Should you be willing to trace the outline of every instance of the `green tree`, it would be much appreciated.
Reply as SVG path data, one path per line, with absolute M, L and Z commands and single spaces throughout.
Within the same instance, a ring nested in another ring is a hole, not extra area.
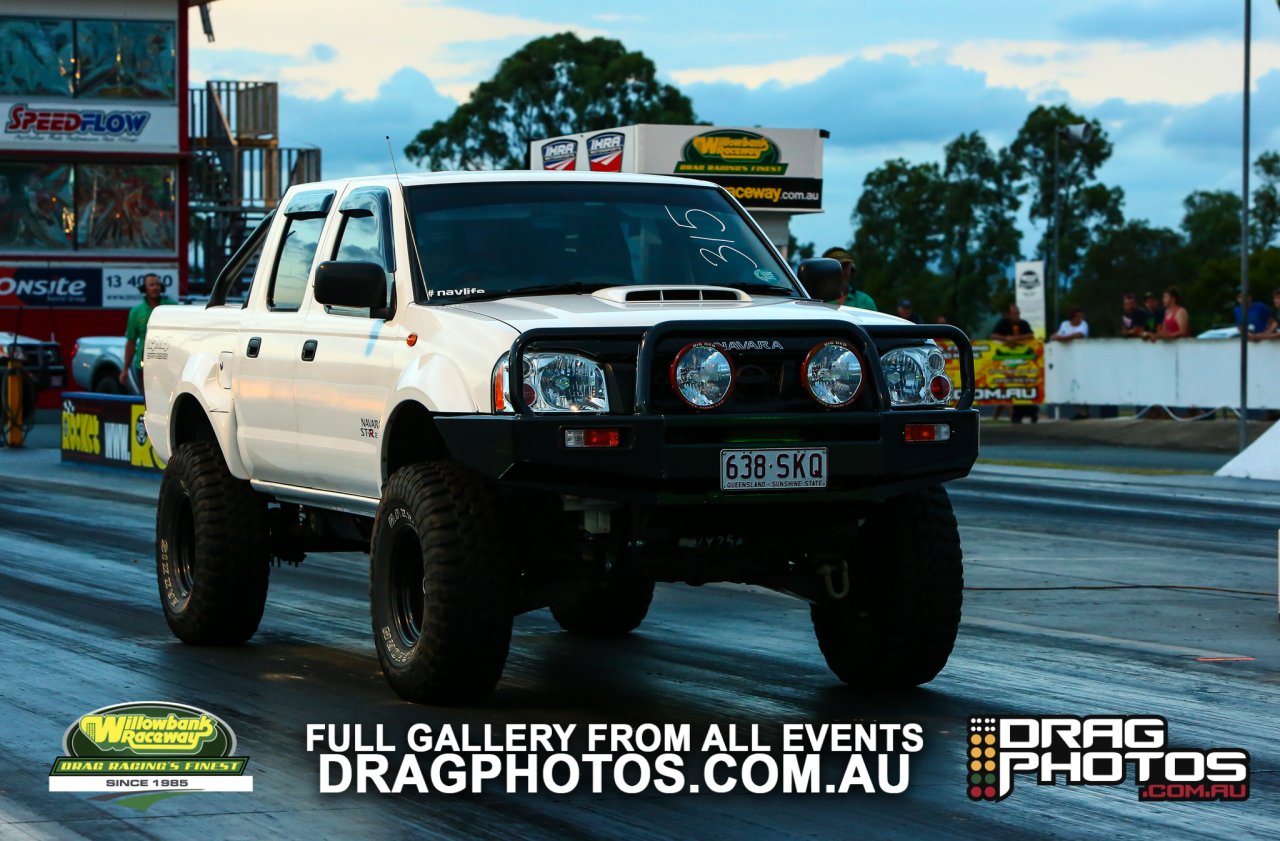
M 1239 195 L 1229 191 L 1193 191 L 1184 201 L 1184 216 L 1181 224 L 1185 237 L 1185 257 L 1190 267 L 1190 279 L 1183 291 L 1184 301 L 1196 331 L 1231 323 L 1236 290 L 1240 279 L 1240 235 L 1241 201 Z
M 1185 287 L 1189 278 L 1183 239 L 1177 232 L 1167 228 L 1153 227 L 1144 220 L 1133 220 L 1118 228 L 1103 230 L 1085 254 L 1077 277 L 1064 304 L 1084 307 L 1092 336 L 1118 336 L 1123 294 L 1130 292 L 1140 296 L 1147 291 L 1155 291 L 1158 295 L 1169 285 Z
M 1253 206 L 1250 213 L 1252 224 L 1252 248 L 1266 248 L 1270 246 L 1280 228 L 1280 153 L 1270 151 L 1260 154 L 1254 165 L 1254 171 L 1262 183 L 1252 194 Z
M 459 106 L 450 117 L 420 131 L 404 152 L 411 161 L 436 169 L 507 169 L 524 167 L 529 142 L 537 139 L 638 123 L 688 124 L 696 122 L 690 100 L 674 87 L 657 81 L 654 63 L 638 51 L 629 52 L 620 41 L 602 38 L 583 41 L 571 33 L 562 33 L 533 40 L 502 61 L 493 78 L 478 85 L 469 101 Z
M 903 159 L 893 159 L 867 174 L 851 219 L 855 229 L 852 249 L 862 289 L 872 296 L 885 311 L 894 311 L 893 302 L 903 297 L 912 298 L 917 312 L 928 314 L 944 311 L 949 299 L 930 266 L 936 263 L 942 239 L 938 221 L 943 205 L 943 177 L 937 163 L 913 164 Z
M 1119 188 L 1109 188 L 1097 182 L 1097 171 L 1111 155 L 1113 148 L 1098 120 L 1088 120 L 1064 106 L 1038 106 L 1029 115 L 1009 149 L 1011 157 L 1016 161 L 1023 184 L 1030 190 L 1029 213 L 1032 222 L 1044 224 L 1044 234 L 1036 250 L 1045 261 L 1047 270 L 1052 274 L 1054 263 L 1055 135 L 1068 126 L 1087 122 L 1092 129 L 1089 143 L 1077 144 L 1061 137 L 1058 141 L 1057 185 L 1060 210 L 1060 267 L 1058 273 L 1068 288 L 1085 253 L 1098 231 L 1123 225 L 1123 191 Z
M 1015 183 L 1017 167 L 1007 153 L 994 154 L 980 133 L 962 134 L 946 146 L 942 176 L 938 269 L 950 284 L 945 312 L 951 322 L 970 329 L 989 311 L 992 292 L 1004 278 L 1006 270 L 1018 255 L 1021 237 L 1014 218 L 1020 205 L 1019 189 Z

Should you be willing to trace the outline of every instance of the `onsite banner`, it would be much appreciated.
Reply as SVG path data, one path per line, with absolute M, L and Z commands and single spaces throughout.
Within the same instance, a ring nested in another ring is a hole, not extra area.
M 108 106 L 81 107 L 66 101 L 34 101 L 27 99 L 0 98 L 0 149 L 132 152 L 165 153 L 179 151 L 178 110 L 177 105 L 158 105 L 133 102 Z
M 1039 404 L 1044 402 L 1045 385 L 1044 344 L 1039 341 L 1028 341 L 1020 343 L 1008 343 L 997 340 L 973 340 L 975 380 L 975 405 Z M 955 347 L 950 342 L 938 341 L 947 361 L 947 373 L 953 383 L 960 383 L 959 357 Z
M 178 293 L 178 273 L 175 265 L 135 265 L 107 264 L 106 265 L 44 266 L 0 265 L 0 307 L 29 307 L 104 308 L 127 309 L 141 303 L 143 278 L 149 274 L 156 274 L 163 282 L 166 296 L 176 298 Z
M 1044 261 L 1028 261 L 1015 263 L 1015 301 L 1021 312 L 1022 318 L 1030 324 L 1033 334 L 1042 341 L 1046 338 L 1046 303 Z
M 145 406 L 141 397 L 77 392 L 63 394 L 61 461 L 120 467 L 159 473 L 165 466 L 152 447 L 143 420 Z

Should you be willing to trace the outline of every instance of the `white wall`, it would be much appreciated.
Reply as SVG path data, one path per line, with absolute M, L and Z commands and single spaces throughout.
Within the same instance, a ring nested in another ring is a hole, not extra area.
M 1187 340 L 1151 343 L 1136 339 L 1089 339 L 1066 343 L 1049 343 L 1045 350 L 1046 402 L 1145 406 L 1150 405 L 1214 407 L 1239 406 L 1240 348 L 1238 340 Z M 1250 344 L 1248 406 L 1252 408 L 1280 409 L 1280 340 Z

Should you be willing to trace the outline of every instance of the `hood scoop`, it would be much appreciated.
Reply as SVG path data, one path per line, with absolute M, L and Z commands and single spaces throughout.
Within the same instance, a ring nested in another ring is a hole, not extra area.
M 735 288 L 711 286 L 689 286 L 636 285 L 608 287 L 594 292 L 593 297 L 602 300 L 621 304 L 636 303 L 689 303 L 712 302 L 750 302 L 754 300 L 746 293 Z

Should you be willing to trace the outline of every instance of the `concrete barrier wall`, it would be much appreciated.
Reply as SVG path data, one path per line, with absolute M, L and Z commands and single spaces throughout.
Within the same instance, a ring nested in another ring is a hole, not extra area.
M 1239 405 L 1240 346 L 1238 340 L 1197 340 L 1151 343 L 1135 339 L 1093 339 L 1064 343 L 1049 343 L 1046 347 L 1046 402 L 1106 405 L 1234 407 Z M 1280 340 L 1249 345 L 1249 408 L 1280 409 Z

